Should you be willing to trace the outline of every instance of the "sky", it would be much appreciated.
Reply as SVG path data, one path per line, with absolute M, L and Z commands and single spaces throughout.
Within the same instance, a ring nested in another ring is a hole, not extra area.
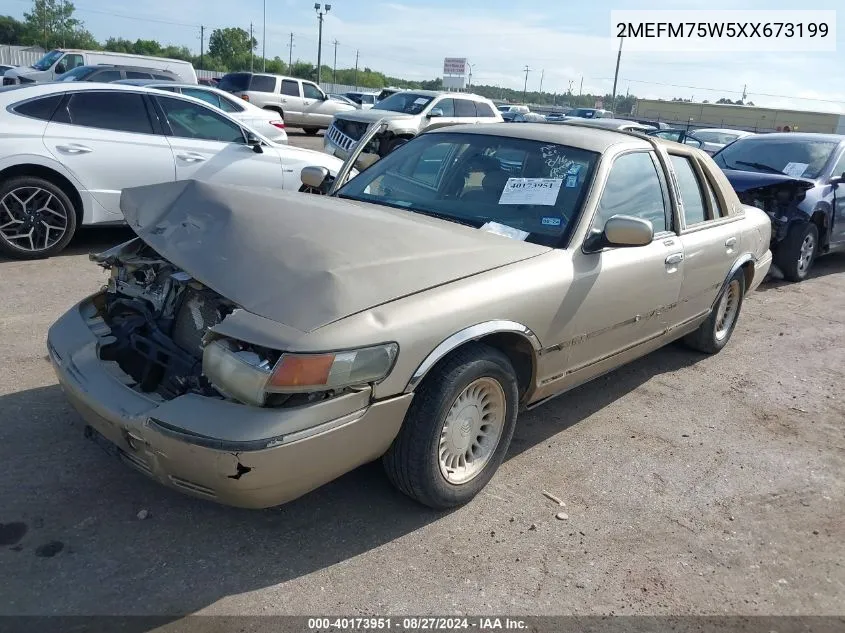
M 626 0 L 577 2 L 530 2 L 526 0 L 335 0 L 325 18 L 323 32 L 323 64 L 333 65 L 336 45 L 338 67 L 354 67 L 357 51 L 360 66 L 409 79 L 431 79 L 441 75 L 444 57 L 466 57 L 473 66 L 472 83 L 523 89 L 527 64 L 529 89 L 561 93 L 582 89 L 586 93 L 610 93 L 616 61 L 616 45 L 611 32 L 610 10 L 641 9 L 642 3 Z M 739 99 L 746 85 L 748 99 L 761 106 L 845 113 L 845 8 L 837 18 L 837 51 L 824 53 L 652 52 L 623 52 L 617 91 L 645 98 Z M 316 62 L 318 21 L 312 0 L 146 0 L 142 3 L 125 0 L 76 0 L 77 16 L 100 41 L 113 37 L 156 39 L 164 44 L 184 45 L 199 53 L 201 24 L 206 27 L 206 39 L 213 28 L 239 26 L 248 30 L 252 22 L 260 53 L 265 44 L 267 56 L 288 60 L 290 33 L 294 34 L 293 58 Z M 673 2 L 653 1 L 650 9 L 796 9 L 796 4 L 778 0 L 680 0 Z M 0 0 L 0 14 L 22 15 L 31 5 L 31 0 Z M 841 0 L 815 0 L 812 10 L 836 9 Z M 266 6 L 266 43 L 263 36 Z

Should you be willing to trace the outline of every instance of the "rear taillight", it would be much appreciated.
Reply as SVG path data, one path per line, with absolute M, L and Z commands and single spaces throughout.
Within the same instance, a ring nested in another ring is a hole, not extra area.
M 274 121 L 270 121 L 269 124 L 280 129 L 285 129 L 285 124 L 283 120 L 276 120 Z

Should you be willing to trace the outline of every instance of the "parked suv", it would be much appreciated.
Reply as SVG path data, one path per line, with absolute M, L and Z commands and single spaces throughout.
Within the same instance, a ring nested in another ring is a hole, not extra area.
M 142 67 L 102 64 L 100 65 L 92 65 L 80 66 L 57 77 L 57 81 L 76 81 L 108 83 L 121 80 L 152 80 L 177 82 L 182 80 L 177 74 L 166 70 L 156 70 Z
M 301 127 L 307 135 L 316 135 L 318 131 L 329 127 L 335 114 L 340 112 L 355 111 L 355 107 L 332 99 L 315 83 L 301 79 L 270 74 L 243 72 L 226 74 L 220 81 L 217 88 L 229 92 L 259 107 L 279 112 L 288 127 Z
M 337 114 L 324 137 L 324 149 L 327 153 L 345 159 L 350 151 L 363 136 L 371 124 L 383 118 L 388 120 L 387 129 L 376 136 L 365 152 L 382 157 L 426 130 L 464 123 L 482 123 L 503 122 L 502 115 L 490 100 L 474 94 L 416 90 L 409 90 L 396 93 L 367 110 L 356 110 Z

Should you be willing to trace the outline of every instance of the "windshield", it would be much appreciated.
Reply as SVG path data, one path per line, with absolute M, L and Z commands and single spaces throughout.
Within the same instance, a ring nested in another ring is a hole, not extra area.
M 390 96 L 376 104 L 373 109 L 384 110 L 409 114 L 418 114 L 435 98 L 432 96 L 423 95 L 411 92 L 400 92 Z
M 78 81 L 83 79 L 96 70 L 96 68 L 93 68 L 84 66 L 80 66 L 69 71 L 59 76 L 59 81 Z
M 63 51 L 53 50 L 48 53 L 31 67 L 37 70 L 42 71 L 51 68 L 56 61 L 64 55 Z
M 725 147 L 712 157 L 721 168 L 764 173 L 780 173 L 795 177 L 814 179 L 819 177 L 837 145 L 835 141 L 773 138 L 762 136 L 761 138 L 751 137 L 740 138 Z
M 340 189 L 339 197 L 399 208 L 480 228 L 489 222 L 523 232 L 521 239 L 549 246 L 559 246 L 568 235 L 581 209 L 599 154 L 567 146 L 525 139 L 481 134 L 435 133 L 421 135 L 381 159 Z

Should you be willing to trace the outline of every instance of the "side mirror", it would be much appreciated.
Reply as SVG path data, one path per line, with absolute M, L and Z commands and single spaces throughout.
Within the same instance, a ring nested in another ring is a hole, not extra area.
M 845 183 L 845 172 L 844 172 L 839 176 L 831 178 L 830 183 L 834 188 L 836 188 L 840 185 L 844 183 Z
M 327 168 L 318 166 L 307 166 L 302 169 L 300 177 L 303 185 L 315 189 L 320 189 L 330 173 Z
M 246 141 L 248 146 L 252 147 L 253 151 L 258 154 L 263 153 L 262 143 L 260 139 L 252 132 L 246 131 Z
M 442 109 L 440 108 L 434 108 L 428 113 L 428 118 L 434 118 L 443 117 L 444 113 Z
M 648 245 L 653 241 L 654 234 L 652 222 L 635 217 L 623 215 L 615 215 L 606 221 L 603 231 L 594 231 L 586 240 L 584 246 L 587 251 L 597 251 L 607 247 L 636 247 Z

